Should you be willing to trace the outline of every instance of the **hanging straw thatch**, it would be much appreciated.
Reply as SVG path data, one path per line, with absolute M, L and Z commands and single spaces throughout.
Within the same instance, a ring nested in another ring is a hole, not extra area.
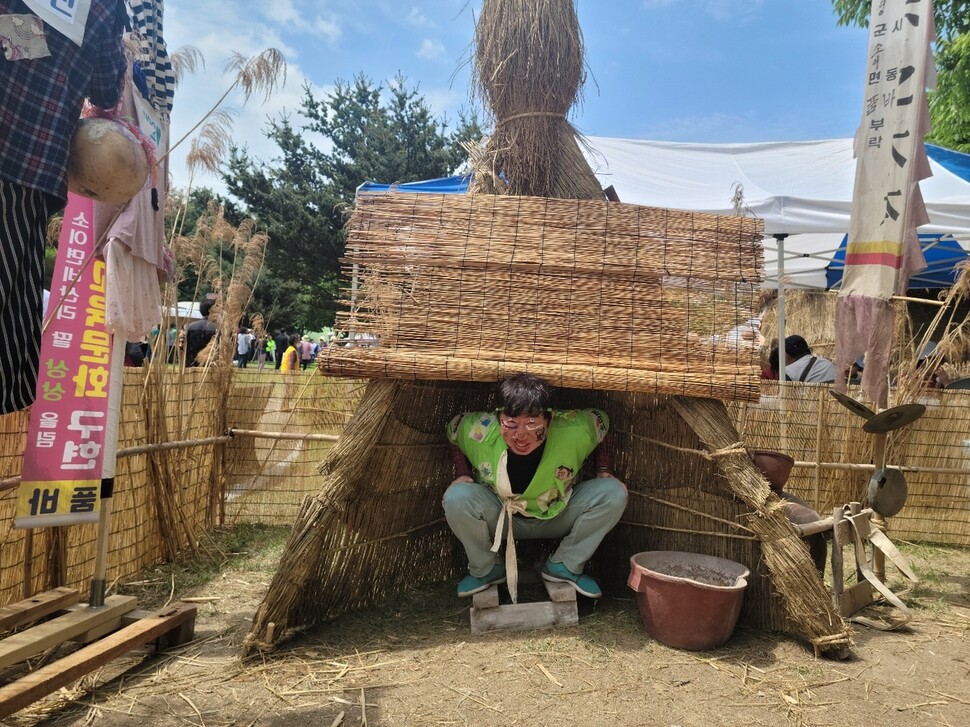
M 419 584 L 462 572 L 462 550 L 445 525 L 438 502 L 452 474 L 442 426 L 457 412 L 493 405 L 491 388 L 481 384 L 373 381 L 343 437 L 322 466 L 323 490 L 305 502 L 276 573 L 244 645 L 244 652 L 272 648 L 290 628 L 315 623 Z M 561 406 L 597 405 L 606 409 L 626 446 L 617 453 L 616 471 L 635 495 L 624 523 L 602 546 L 590 567 L 617 574 L 632 552 L 669 546 L 733 557 L 749 564 L 757 586 L 750 590 L 749 622 L 804 634 L 819 651 L 843 649 L 849 638 L 844 622 L 832 611 L 825 588 L 764 480 L 745 455 L 722 402 L 678 398 L 675 418 L 650 394 L 636 393 L 626 384 L 614 392 L 562 390 Z M 602 192 L 564 116 L 578 95 L 583 65 L 581 37 L 572 0 L 484 0 L 476 36 L 476 78 L 496 117 L 495 133 L 475 160 L 475 192 L 572 199 L 602 199 Z M 354 293 L 347 329 L 372 332 L 399 346 L 440 340 L 444 310 L 429 308 L 419 323 L 410 311 L 429 304 L 419 294 L 457 278 L 459 296 L 448 315 L 464 314 L 464 290 L 486 297 L 511 322 L 508 303 L 517 301 L 512 280 L 524 274 L 564 274 L 566 297 L 548 309 L 559 318 L 572 318 L 571 300 L 583 292 L 570 278 L 578 264 L 563 241 L 546 246 L 546 229 L 520 259 L 518 248 L 502 244 L 501 237 L 514 239 L 519 217 L 496 224 L 501 205 L 488 198 L 479 203 L 492 211 L 482 218 L 466 215 L 464 228 L 448 230 L 451 221 L 440 201 L 435 249 L 416 253 L 410 228 L 421 226 L 423 202 L 411 200 L 413 224 L 397 225 L 393 235 L 377 220 L 378 240 L 347 246 L 353 259 L 377 273 Z M 351 357 L 372 375 L 428 375 L 450 377 L 440 361 L 427 366 L 420 351 L 408 351 L 409 361 L 379 346 Z M 613 290 L 630 276 L 628 259 L 622 276 L 601 232 L 598 245 L 583 250 L 581 267 L 600 290 Z M 692 455 L 661 455 L 634 428 L 649 425 L 651 439 L 662 443 L 686 422 L 693 428 Z M 541 309 L 521 313 L 530 333 L 517 343 L 530 360 L 543 352 L 536 333 L 546 324 Z M 453 378 L 483 380 L 502 375 L 499 363 L 485 353 L 490 344 L 482 340 L 473 345 L 451 343 L 454 354 L 470 348 L 490 369 Z M 747 243 L 745 222 L 733 220 L 734 229 L 744 231 L 730 261 L 715 255 L 715 265 L 758 266 L 757 257 L 739 262 Z M 665 257 L 639 256 L 640 232 L 631 240 L 633 260 L 667 277 Z M 664 249 L 664 255 L 704 253 L 689 234 L 679 250 Z M 569 221 L 577 245 L 587 245 L 585 221 Z M 742 524 L 738 497 L 755 515 Z M 715 481 L 709 463 L 716 461 L 727 483 Z M 785 610 L 779 615 L 770 586 L 780 592 Z M 463 242 L 487 230 L 487 241 L 465 246 Z M 757 573 L 762 552 L 772 580 Z M 602 354 L 602 338 L 582 355 Z M 629 208 L 602 204 L 605 216 Z M 699 451 L 698 435 L 713 450 L 714 454 Z M 528 213 L 530 200 L 516 200 L 513 205 Z M 543 227 L 532 213 L 521 221 Z M 738 298 L 728 295 L 724 307 L 737 306 Z M 665 489 L 661 497 L 646 494 L 650 488 Z M 558 383 L 578 385 L 564 376 Z M 556 208 L 546 199 L 541 209 Z M 428 274 L 438 264 L 442 274 Z
M 715 336 L 750 316 L 761 264 L 761 221 L 592 201 L 508 196 L 383 194 L 361 196 L 350 227 L 346 268 L 358 283 L 349 312 L 338 316 L 338 328 L 375 337 L 376 346 L 330 347 L 321 354 L 318 365 L 325 373 L 366 378 L 493 381 L 518 371 L 530 371 L 562 387 L 671 393 L 733 400 L 758 398 L 758 367 L 753 347 L 714 343 Z

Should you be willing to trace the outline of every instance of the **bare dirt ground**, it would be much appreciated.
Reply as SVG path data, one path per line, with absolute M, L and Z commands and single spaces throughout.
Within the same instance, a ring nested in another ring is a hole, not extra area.
M 852 659 L 842 662 L 816 658 L 806 645 L 783 636 L 739 628 L 726 646 L 708 653 L 669 649 L 644 634 L 633 595 L 614 593 L 597 604 L 581 603 L 580 627 L 551 631 L 474 636 L 469 633 L 467 603 L 454 597 L 452 583 L 415 591 L 395 602 L 347 616 L 298 636 L 274 653 L 242 663 L 238 657 L 240 645 L 281 552 L 278 545 L 228 562 L 211 580 L 174 596 L 217 599 L 201 602 L 195 642 L 153 657 L 134 654 L 8 720 L 15 727 L 155 725 L 162 727 L 244 727 L 396 725 L 546 726 L 843 725 L 970 725 L 970 551 L 920 546 L 902 547 L 922 582 L 903 599 L 915 610 L 911 623 L 901 632 L 881 632 L 857 625 Z

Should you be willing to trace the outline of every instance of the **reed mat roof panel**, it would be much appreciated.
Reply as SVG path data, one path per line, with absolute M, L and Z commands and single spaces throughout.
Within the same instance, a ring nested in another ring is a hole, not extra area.
M 420 195 L 391 193 L 361 195 L 350 228 L 344 268 L 354 283 L 346 292 L 347 313 L 338 314 L 337 328 L 351 334 L 368 334 L 371 347 L 332 347 L 322 353 L 317 366 L 328 374 L 373 378 L 488 381 L 524 368 L 552 377 L 556 385 L 747 400 L 757 397 L 758 361 L 753 348 L 713 343 L 713 339 L 752 315 L 762 270 L 761 223 L 757 220 L 588 200 L 483 195 Z

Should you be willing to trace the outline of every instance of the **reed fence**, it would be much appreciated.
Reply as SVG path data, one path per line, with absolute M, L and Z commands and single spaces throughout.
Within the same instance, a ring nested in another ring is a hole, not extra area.
M 307 496 L 319 494 L 322 477 L 317 471 L 365 390 L 362 382 L 311 374 L 285 378 L 274 371 L 236 371 L 226 383 L 195 370 L 153 381 L 144 369 L 125 371 L 118 465 L 109 552 L 108 581 L 123 581 L 147 567 L 197 545 L 213 527 L 245 523 L 292 524 Z M 780 450 L 797 459 L 787 490 L 808 500 L 823 516 L 842 503 L 863 499 L 870 472 L 872 436 L 861 431 L 862 420 L 831 398 L 828 385 L 798 384 L 785 386 L 783 402 L 777 384 L 766 383 L 759 401 L 730 403 L 729 409 L 747 447 Z M 712 464 L 668 446 L 695 447 L 684 433 L 654 430 L 649 422 L 616 418 L 618 472 L 650 472 L 639 483 L 630 478 L 632 501 L 614 540 L 618 551 L 625 541 L 649 534 L 651 543 L 664 534 L 704 540 L 707 552 L 725 552 L 741 543 L 755 553 L 754 538 L 739 519 L 745 509 L 709 492 L 705 484 L 714 474 Z M 918 421 L 889 435 L 888 463 L 904 467 L 909 485 L 908 505 L 889 523 L 892 538 L 970 547 L 970 393 L 940 390 L 923 396 L 928 412 Z M 95 525 L 16 531 L 12 526 L 27 423 L 26 411 L 0 417 L 0 605 L 57 584 L 85 588 L 94 567 Z M 661 483 L 681 479 L 684 471 L 693 472 L 698 486 L 665 490 Z M 592 405 L 595 394 L 576 395 L 578 405 Z M 442 424 L 455 412 L 440 411 Z M 441 548 L 452 542 L 442 535 Z

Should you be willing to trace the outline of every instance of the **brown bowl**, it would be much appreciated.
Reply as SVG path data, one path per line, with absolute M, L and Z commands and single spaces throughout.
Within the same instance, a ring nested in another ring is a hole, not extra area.
M 779 452 L 768 450 L 749 450 L 749 455 L 754 463 L 760 470 L 774 489 L 781 489 L 788 481 L 795 461 L 792 457 Z

